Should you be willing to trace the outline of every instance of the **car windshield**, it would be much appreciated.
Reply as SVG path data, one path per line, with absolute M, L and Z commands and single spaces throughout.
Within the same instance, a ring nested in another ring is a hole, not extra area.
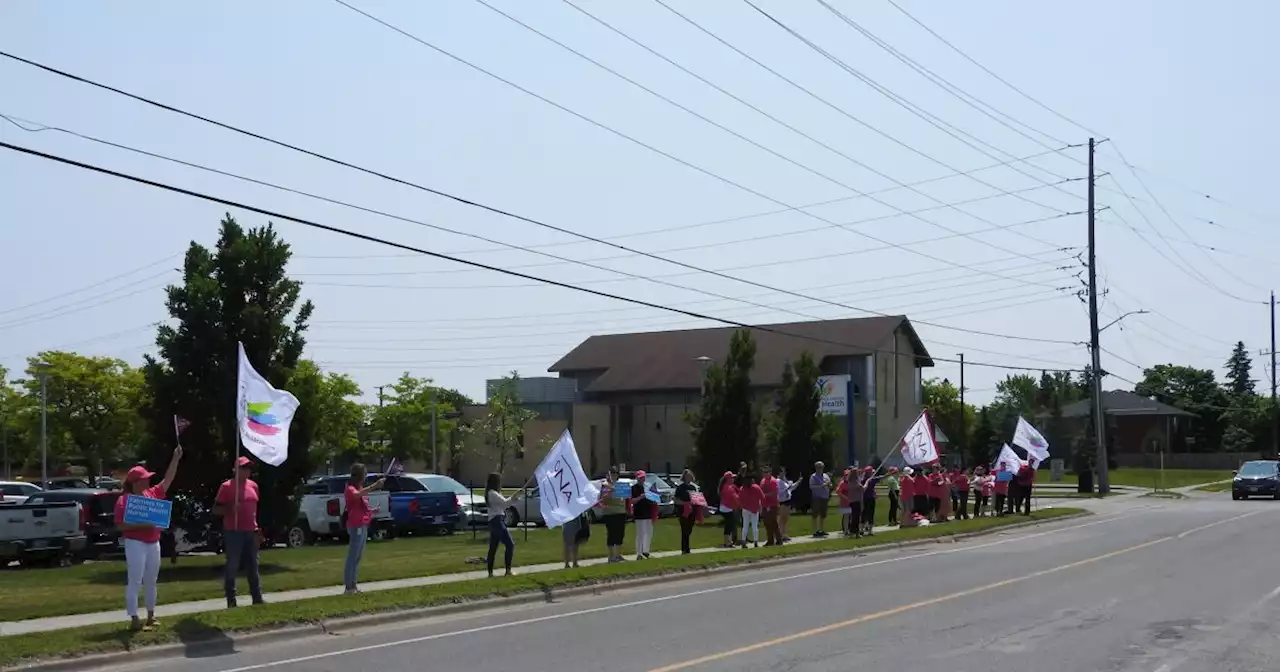
M 429 492 L 451 492 L 457 495 L 467 496 L 471 494 L 470 490 L 454 479 L 446 476 L 436 475 L 419 476 L 417 479 Z
M 1273 476 L 1277 474 L 1277 464 L 1273 462 L 1256 461 L 1254 462 L 1246 462 L 1239 471 L 1239 476 L 1250 477 Z

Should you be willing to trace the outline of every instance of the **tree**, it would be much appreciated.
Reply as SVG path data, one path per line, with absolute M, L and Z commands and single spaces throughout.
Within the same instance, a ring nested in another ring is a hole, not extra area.
M 313 465 L 329 464 L 342 455 L 357 456 L 363 451 L 362 430 L 369 420 L 370 408 L 352 398 L 362 394 L 360 387 L 349 375 L 334 372 L 324 373 L 312 360 L 300 360 L 291 377 L 288 388 L 297 397 L 302 405 L 314 409 L 315 425 L 310 449 Z
M 1039 393 L 1039 383 L 1034 376 L 1027 374 L 1008 375 L 996 384 L 997 392 L 994 400 L 989 406 L 991 413 L 991 422 L 998 432 L 1008 435 L 1012 434 L 1018 416 L 1032 416 L 1037 410 L 1037 397 Z
M 38 428 L 38 410 L 33 405 L 30 398 L 22 393 L 20 389 L 10 384 L 7 370 L 0 365 L 0 441 L 3 445 L 4 457 L 0 459 L 7 457 L 7 463 L 0 466 L 6 469 L 3 473 L 9 473 L 13 465 L 20 467 L 34 454 L 35 441 L 29 428 L 34 427 Z
M 167 310 L 177 325 L 161 325 L 157 333 L 158 357 L 147 356 L 144 372 L 149 399 L 143 413 L 149 427 L 150 453 L 156 466 L 166 464 L 173 440 L 173 414 L 181 415 L 192 423 L 182 437 L 186 452 L 177 485 L 201 508 L 210 505 L 220 483 L 232 474 L 232 460 L 237 452 L 237 343 L 242 343 L 253 367 L 275 387 L 287 389 L 301 358 L 313 305 L 308 301 L 300 302 L 301 284 L 288 278 L 286 270 L 292 252 L 271 225 L 244 230 L 229 214 L 222 221 L 214 250 L 192 241 L 184 257 L 182 284 L 167 287 Z M 259 466 L 255 477 L 261 489 L 260 520 L 266 529 L 292 522 L 288 502 L 298 484 L 313 471 L 308 451 L 318 423 L 317 409 L 304 403 L 297 411 L 290 430 L 288 459 L 281 467 Z
M 927 409 L 935 424 L 943 429 L 943 433 L 950 439 L 951 445 L 947 448 L 962 456 L 967 455 L 967 448 L 970 444 L 970 435 L 974 430 L 976 411 L 972 405 L 967 404 L 961 405 L 959 389 L 947 379 L 927 379 L 922 382 L 922 394 L 923 406 Z
M 721 473 L 728 469 L 736 469 L 740 462 L 755 463 L 759 432 L 759 415 L 752 396 L 750 375 L 755 363 L 756 345 L 748 329 L 735 331 L 731 338 L 728 355 L 724 364 L 714 363 L 708 369 L 704 384 L 704 392 L 699 409 L 689 417 L 694 440 L 694 453 L 691 458 L 697 472 L 707 476 Z
M 406 373 L 389 387 L 391 392 L 384 400 L 382 406 L 373 410 L 373 423 L 376 435 L 386 441 L 389 453 L 400 458 L 413 458 L 429 461 L 432 455 L 431 430 L 433 411 L 436 424 L 436 456 L 458 450 L 448 440 L 457 425 L 455 400 L 466 397 L 452 390 L 443 390 L 432 385 L 433 381 L 428 378 L 416 378 Z
M 109 465 L 113 467 L 123 460 L 135 460 L 138 456 L 143 427 L 137 412 L 142 399 L 143 383 L 141 372 L 119 359 L 84 356 L 69 352 L 47 351 L 30 358 L 24 385 L 27 396 L 38 402 L 42 384 L 35 365 L 39 360 L 47 364 L 46 387 L 48 436 L 58 438 L 50 443 L 52 454 L 62 461 L 78 460 L 87 463 L 96 475 L 104 473 Z
M 790 474 L 803 474 L 816 461 L 831 463 L 831 449 L 838 431 L 834 416 L 820 413 L 821 392 L 816 385 L 821 374 L 818 364 L 810 352 L 804 351 L 794 363 L 788 362 L 784 368 L 781 388 L 776 396 L 776 401 L 764 424 L 765 443 L 769 459 L 775 464 L 786 467 Z
M 1225 365 L 1226 371 L 1224 388 L 1228 394 L 1237 399 L 1254 396 L 1256 381 L 1251 378 L 1252 366 L 1252 360 L 1243 342 L 1238 341 Z
M 987 466 L 994 461 L 1000 447 L 1001 441 L 992 421 L 989 407 L 983 407 L 977 414 L 973 435 L 969 450 L 965 452 L 966 463 L 976 466 L 980 465 Z
M 1228 406 L 1229 398 L 1222 388 L 1218 386 L 1213 371 L 1170 364 L 1161 364 L 1144 370 L 1143 377 L 1135 387 L 1135 393 L 1191 412 L 1199 416 L 1199 421 L 1193 424 L 1194 440 L 1193 449 L 1197 452 L 1215 452 L 1221 449 L 1225 424 L 1222 417 L 1222 409 Z
M 519 373 L 513 370 L 509 376 L 501 379 L 494 387 L 489 395 L 486 415 L 476 423 L 475 431 L 485 438 L 485 443 L 495 449 L 497 457 L 497 473 L 504 473 L 506 464 L 510 456 L 523 454 L 525 424 L 537 417 L 537 413 L 521 406 L 521 400 L 518 391 Z

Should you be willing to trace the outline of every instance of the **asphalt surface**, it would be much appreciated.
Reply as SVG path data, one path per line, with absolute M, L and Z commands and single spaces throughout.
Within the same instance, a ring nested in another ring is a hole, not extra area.
M 126 669 L 172 668 L 176 663 L 189 672 L 320 671 L 519 670 L 523 672 L 583 670 L 634 672 L 705 670 L 835 671 L 868 670 L 971 672 L 1001 670 L 1147 672 L 1272 672 L 1280 667 L 1280 636 L 1274 624 L 1280 615 L 1280 574 L 1271 570 L 1271 559 L 1280 548 L 1280 501 L 1235 502 L 1216 497 L 1174 501 L 1143 499 L 1097 503 L 1099 515 L 1015 530 L 970 540 L 805 563 L 542 604 L 443 617 L 236 650 L 230 641 L 222 651 L 195 651 L 182 661 L 133 662 Z

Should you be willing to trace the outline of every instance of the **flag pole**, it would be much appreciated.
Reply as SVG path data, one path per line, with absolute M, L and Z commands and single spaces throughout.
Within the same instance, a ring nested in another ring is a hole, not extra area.
M 876 468 L 871 477 L 874 478 L 880 473 L 888 459 L 896 452 L 900 453 L 903 446 L 903 440 L 907 434 L 905 432 L 895 446 L 885 458 L 881 460 L 880 466 Z M 910 426 L 914 426 L 919 420 L 923 416 L 927 417 L 927 408 L 924 408 Z M 930 428 L 932 439 L 932 427 Z M 933 444 L 936 446 L 936 439 Z

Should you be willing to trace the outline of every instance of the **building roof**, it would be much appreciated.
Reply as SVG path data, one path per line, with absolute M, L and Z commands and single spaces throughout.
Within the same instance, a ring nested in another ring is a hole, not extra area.
M 727 357 L 730 340 L 737 327 L 715 328 L 592 336 L 551 366 L 548 371 L 561 373 L 597 371 L 601 374 L 582 391 L 603 392 L 698 389 L 702 383 L 702 370 L 697 360 L 703 356 L 722 363 Z M 808 349 L 819 362 L 829 357 L 867 355 L 888 345 L 895 330 L 902 326 L 911 338 L 920 366 L 932 366 L 933 362 L 906 316 L 891 316 L 762 325 L 773 331 L 752 329 L 757 346 L 755 366 L 752 372 L 753 384 L 760 386 L 780 386 L 784 364 Z
M 1125 390 L 1114 390 L 1102 392 L 1104 414 L 1111 416 L 1194 416 L 1195 414 Z M 1067 418 L 1080 417 L 1087 417 L 1092 413 L 1091 400 L 1085 399 L 1062 407 L 1062 415 Z

